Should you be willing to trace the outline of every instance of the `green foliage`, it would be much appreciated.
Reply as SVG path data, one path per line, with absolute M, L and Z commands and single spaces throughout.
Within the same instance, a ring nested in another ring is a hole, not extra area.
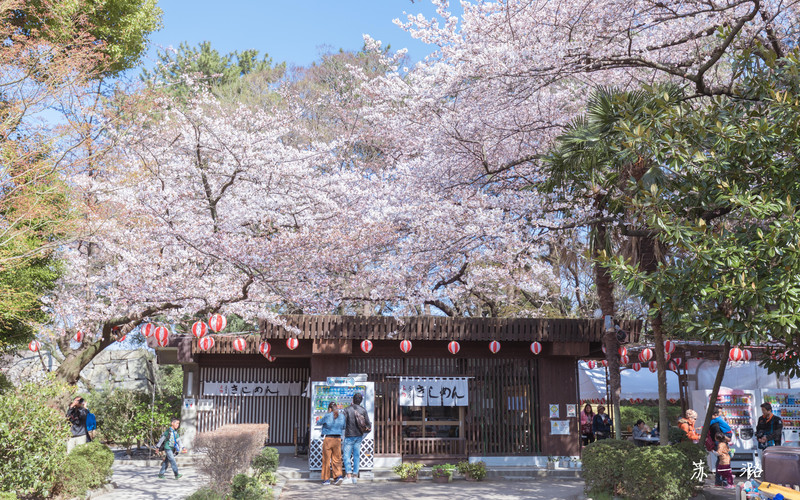
M 65 462 L 60 470 L 56 484 L 55 491 L 62 495 L 71 497 L 78 496 L 84 496 L 88 490 L 97 488 L 108 482 L 111 476 L 114 457 L 113 452 L 106 446 L 96 441 L 75 447 L 67 457 Z
M 682 441 L 672 446 L 677 450 L 684 454 L 691 468 L 694 469 L 694 464 L 699 462 L 706 465 L 707 453 L 702 444 L 689 441 Z
M 162 11 L 157 6 L 156 0 L 82 0 L 51 2 L 43 0 L 26 0 L 25 8 L 13 12 L 12 23 L 28 33 L 39 32 L 42 25 L 46 24 L 49 29 L 44 32 L 50 42 L 67 42 L 76 32 L 87 31 L 94 38 L 104 43 L 98 48 L 107 58 L 99 64 L 98 72 L 102 76 L 112 76 L 135 66 L 147 48 L 149 34 L 161 28 Z
M 628 453 L 622 469 L 621 487 L 626 497 L 635 500 L 680 500 L 690 498 L 693 494 L 694 486 L 692 477 L 692 470 L 686 455 L 679 450 L 672 446 L 648 446 L 633 449 Z
M 652 231 L 672 255 L 660 265 L 657 273 L 646 273 L 622 258 L 607 259 L 615 280 L 657 307 L 672 335 L 740 344 L 757 344 L 768 340 L 782 344 L 775 358 L 761 361 L 769 371 L 800 377 L 800 310 L 795 306 L 800 298 L 800 240 L 800 218 L 797 214 L 797 202 L 800 198 L 800 158 L 796 153 L 800 148 L 800 54 L 796 48 L 775 62 L 746 58 L 735 63 L 746 69 L 737 87 L 740 96 L 710 99 L 701 108 L 695 101 L 678 103 L 665 96 L 650 111 L 618 127 L 626 135 L 621 143 L 663 167 L 665 175 L 649 185 L 631 185 L 624 202 L 628 211 L 638 214 L 641 230 Z
M 70 435 L 68 422 L 64 417 L 64 409 L 70 396 L 70 386 L 53 381 L 47 383 L 25 384 L 13 391 L 8 391 L 0 395 L 0 482 L 4 490 L 13 492 L 21 496 L 47 496 L 52 490 L 56 475 L 63 465 L 66 455 L 66 442 Z
M 155 406 L 151 406 L 151 396 L 144 392 L 125 389 L 109 389 L 94 392 L 88 397 L 90 407 L 97 418 L 98 428 L 109 442 L 120 444 L 130 449 L 133 444 L 141 441 L 152 442 L 156 441 L 163 431 L 177 414 L 171 404 L 160 399 L 155 400 Z
M 583 475 L 586 486 L 586 491 L 591 493 L 600 492 L 615 494 L 619 493 L 624 471 L 624 465 L 628 456 L 636 447 L 632 442 L 625 440 L 602 440 L 591 443 L 584 448 L 582 456 L 583 468 Z
M 432 472 L 433 477 L 439 477 L 443 476 L 452 477 L 453 472 L 457 469 L 457 465 L 447 463 L 445 464 L 439 464 L 431 466 Z
M 199 489 L 187 497 L 186 496 L 186 500 L 225 500 L 225 495 L 221 493 L 210 487 L 204 487 Z
M 677 427 L 669 427 L 668 441 L 671 443 L 679 443 L 684 441 L 688 439 L 688 435 L 684 430 Z
M 234 93 L 242 93 L 243 87 L 236 85 L 241 78 L 250 75 L 261 75 L 271 84 L 278 80 L 285 70 L 285 63 L 273 66 L 271 58 L 265 54 L 260 60 L 258 50 L 248 50 L 221 55 L 216 49 L 212 49 L 210 41 L 203 41 L 195 48 L 183 42 L 175 52 L 159 51 L 159 61 L 153 72 L 143 70 L 141 78 L 146 81 L 166 85 L 174 95 L 186 98 L 193 94 L 190 88 L 184 80 L 185 76 L 193 76 L 199 84 L 218 93 L 224 89 L 233 87 L 237 89 Z
M 463 461 L 457 464 L 457 468 L 460 473 L 466 476 L 468 475 L 472 478 L 478 481 L 482 481 L 487 475 L 486 465 L 483 461 L 471 462 L 467 461 Z
M 258 479 L 244 474 L 238 474 L 233 478 L 232 482 L 230 498 L 233 500 L 261 500 L 268 497 L 267 492 Z
M 277 449 L 272 447 L 265 447 L 259 454 L 254 457 L 251 464 L 255 472 L 256 477 L 264 484 L 277 484 L 277 479 L 276 473 L 279 463 L 279 454 Z
M 393 467 L 393 471 L 399 476 L 403 479 L 417 477 L 418 473 L 425 466 L 421 463 L 409 462 L 404 462 Z
M 0 492 L 0 500 L 17 500 L 18 498 L 16 494 L 12 492 Z
M 0 373 L 0 394 L 13 390 L 14 386 L 12 382 L 8 379 L 5 373 Z
M 621 422 L 621 427 L 623 430 L 633 427 L 637 420 L 641 419 L 651 427 L 657 425 L 659 418 L 657 406 L 634 405 L 628 406 L 620 406 Z M 680 416 L 681 407 L 676 405 L 668 405 L 667 410 L 668 421 L 674 426 Z

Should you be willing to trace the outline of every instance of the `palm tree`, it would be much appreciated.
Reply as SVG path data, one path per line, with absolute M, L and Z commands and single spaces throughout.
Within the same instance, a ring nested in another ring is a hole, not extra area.
M 624 128 L 638 125 L 643 114 L 653 112 L 666 93 L 669 98 L 667 102 L 676 102 L 683 94 L 678 87 L 662 87 L 653 92 L 643 91 L 623 92 L 608 88 L 599 88 L 589 97 L 586 113 L 573 121 L 557 139 L 554 148 L 547 159 L 549 178 L 544 187 L 578 203 L 583 199 L 591 203 L 592 218 L 589 222 L 592 260 L 594 264 L 596 290 L 603 315 L 613 317 L 615 313 L 614 286 L 609 269 L 604 263 L 613 253 L 611 228 L 618 227 L 619 234 L 627 237 L 627 256 L 649 274 L 656 271 L 662 250 L 653 233 L 632 231 L 630 222 L 635 214 L 627 213 L 624 202 L 631 183 L 649 185 L 658 184 L 662 177 L 659 165 L 626 144 Z M 618 342 L 614 330 L 608 330 L 603 338 L 609 368 L 613 418 L 618 426 L 620 421 L 619 406 L 620 384 Z M 659 399 L 659 429 L 667 429 L 665 356 L 663 348 L 657 348 Z M 650 322 L 656 346 L 663 346 L 663 339 L 661 315 L 657 313 Z M 661 432 L 662 445 L 667 443 L 668 432 Z

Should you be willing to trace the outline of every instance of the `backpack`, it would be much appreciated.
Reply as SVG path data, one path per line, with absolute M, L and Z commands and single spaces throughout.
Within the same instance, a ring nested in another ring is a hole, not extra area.
M 90 412 L 87 414 L 86 421 L 86 427 L 87 431 L 91 431 L 95 430 L 97 426 L 96 423 L 96 418 L 94 414 Z
M 370 432 L 371 428 L 368 424 L 366 418 L 361 412 L 354 408 L 353 411 L 356 426 L 362 434 L 366 434 L 366 433 Z

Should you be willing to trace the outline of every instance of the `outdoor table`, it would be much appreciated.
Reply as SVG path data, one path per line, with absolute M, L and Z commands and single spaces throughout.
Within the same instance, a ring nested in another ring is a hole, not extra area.
M 646 436 L 645 437 L 635 438 L 635 440 L 644 442 L 645 444 L 650 445 L 655 445 L 659 444 L 660 441 L 660 437 Z

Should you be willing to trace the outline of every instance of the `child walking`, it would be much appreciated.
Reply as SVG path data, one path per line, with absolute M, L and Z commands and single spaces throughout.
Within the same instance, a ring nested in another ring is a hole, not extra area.
M 734 481 L 731 469 L 731 460 L 730 449 L 728 445 L 730 439 L 721 432 L 718 432 L 715 437 L 717 442 L 717 452 L 718 456 L 716 473 L 715 478 L 715 485 L 730 489 L 734 488 Z

